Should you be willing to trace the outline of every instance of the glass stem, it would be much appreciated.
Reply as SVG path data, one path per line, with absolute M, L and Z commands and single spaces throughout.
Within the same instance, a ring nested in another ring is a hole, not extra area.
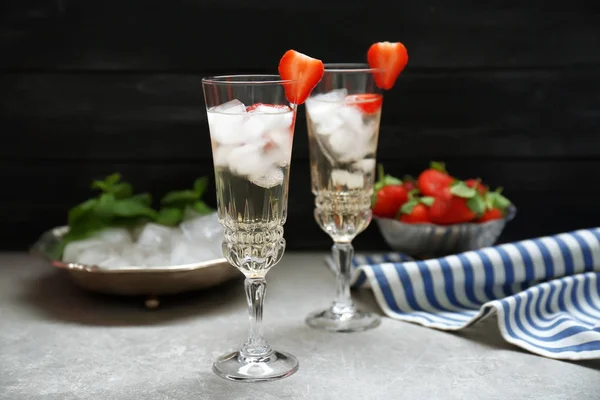
M 247 298 L 249 317 L 249 328 L 248 339 L 241 349 L 240 353 L 242 357 L 252 359 L 260 358 L 269 356 L 272 352 L 272 350 L 262 335 L 263 304 L 267 286 L 265 278 L 247 278 L 245 281 L 245 290 Z
M 348 243 L 335 243 L 332 247 L 332 252 L 336 268 L 336 273 L 337 289 L 336 298 L 333 305 L 333 311 L 336 313 L 346 313 L 354 311 L 354 304 L 352 301 L 350 293 L 350 283 L 352 270 L 353 248 L 352 244 Z

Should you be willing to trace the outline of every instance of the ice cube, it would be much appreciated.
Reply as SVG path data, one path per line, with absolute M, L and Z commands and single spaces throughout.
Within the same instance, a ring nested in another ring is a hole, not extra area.
M 103 249 L 107 246 L 103 242 L 95 238 L 90 239 L 75 241 L 68 243 L 64 248 L 62 260 L 66 262 L 79 263 L 80 255 L 89 249 L 96 248 Z
M 317 94 L 310 99 L 326 102 L 343 102 L 347 96 L 349 92 L 344 87 L 340 89 L 335 89 L 327 93 L 323 94 Z
M 265 130 L 290 128 L 292 124 L 294 114 L 290 108 L 286 106 L 276 105 L 278 106 L 259 104 L 250 114 L 254 118 L 260 118 Z
M 242 145 L 235 148 L 230 152 L 228 159 L 228 164 L 232 173 L 243 176 L 260 175 L 265 174 L 267 170 L 271 167 L 271 162 L 264 157 L 263 149 L 266 144 L 266 141 L 259 141 L 261 142 Z
M 374 173 L 374 171 L 376 163 L 375 159 L 371 158 L 367 158 L 369 159 L 365 159 L 355 162 L 352 166 L 352 171 L 354 171 L 361 172 L 367 174 Z
M 172 259 L 171 252 L 167 253 L 161 252 L 156 252 L 158 253 L 151 254 L 146 257 L 144 261 L 144 266 L 151 267 L 163 267 L 172 265 Z
M 137 239 L 137 245 L 138 247 L 170 249 L 173 237 L 176 233 L 176 229 L 167 227 L 163 225 L 152 223 L 147 223 L 142 229 Z
M 289 165 L 291 160 L 292 148 L 292 132 L 289 130 L 274 130 L 269 132 L 266 136 L 271 146 L 267 146 L 267 157 L 272 160 L 272 164 L 275 166 L 282 166 Z
M 126 261 L 128 266 L 143 266 L 145 257 L 144 248 L 136 245 L 126 246 L 120 254 L 121 257 Z M 160 250 L 156 249 L 153 251 L 169 251 L 167 250 Z
M 350 106 L 341 106 L 336 111 L 337 116 L 342 120 L 344 125 L 350 129 L 353 129 L 357 131 L 361 131 L 363 127 L 363 117 L 362 113 L 358 107 Z
M 242 114 L 246 113 L 246 106 L 242 102 L 237 99 L 232 99 L 234 100 L 229 101 L 218 106 L 213 107 L 209 110 L 216 113 L 229 114 Z
M 80 253 L 76 262 L 81 264 L 97 266 L 101 266 L 105 260 L 116 256 L 117 254 L 112 248 L 105 244 L 104 246 L 96 247 L 91 247 L 87 248 L 81 253 Z
M 355 173 L 351 173 L 345 170 L 336 169 L 331 172 L 331 181 L 334 186 L 345 186 L 349 189 L 358 189 L 364 187 L 364 178 L 362 174 Z
M 210 135 L 212 140 L 222 145 L 229 145 L 240 144 L 244 142 L 243 128 L 243 124 L 245 120 L 244 115 L 238 114 L 219 114 L 212 112 L 207 112 L 208 118 Z
M 94 238 L 97 239 L 106 244 L 118 247 L 122 247 L 128 245 L 132 243 L 132 238 L 130 233 L 127 229 L 121 228 L 110 228 L 103 230 L 94 235 Z
M 215 145 L 213 153 L 213 159 L 215 167 L 226 167 L 228 164 L 228 159 L 232 150 L 236 147 L 235 146 L 227 145 Z
M 344 125 L 344 121 L 337 115 L 333 111 L 328 116 L 324 117 L 317 123 L 315 125 L 316 134 L 324 136 L 330 135 L 337 130 L 341 129 Z
M 194 208 L 188 206 L 188 207 L 185 208 L 183 217 L 183 221 L 188 221 L 197 218 L 201 216 Z
M 251 176 L 250 179 L 251 182 L 257 185 L 267 189 L 283 184 L 284 175 L 282 170 L 278 168 L 270 168 L 265 175 L 257 176 Z
M 113 255 L 108 258 L 104 260 L 101 262 L 101 266 L 104 267 L 112 268 L 116 269 L 124 267 L 133 266 L 130 262 L 130 261 L 126 259 L 119 255 Z
M 243 133 L 246 142 L 254 142 L 258 140 L 262 137 L 266 130 L 265 121 L 260 115 L 253 115 L 246 118 L 243 127 Z
M 211 242 L 216 241 L 220 243 L 223 239 L 224 233 L 223 227 L 219 222 L 217 213 L 213 211 L 213 213 L 201 216 L 182 222 L 179 227 L 185 239 L 195 241 L 204 241 Z
M 172 265 L 179 265 L 197 263 L 223 257 L 215 255 L 209 247 L 204 246 L 196 241 L 185 238 L 184 239 L 176 243 L 171 254 L 170 261 Z

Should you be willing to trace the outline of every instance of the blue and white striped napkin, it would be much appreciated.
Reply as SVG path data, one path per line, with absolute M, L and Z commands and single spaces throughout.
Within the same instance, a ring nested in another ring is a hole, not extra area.
M 496 313 L 501 334 L 509 342 L 536 354 L 557 359 L 579 360 L 600 358 L 600 227 L 491 247 L 435 259 L 416 262 L 401 254 L 395 253 L 376 256 L 356 256 L 353 283 L 354 287 L 370 287 L 385 314 L 392 318 L 417 323 L 427 327 L 451 331 L 457 331 Z

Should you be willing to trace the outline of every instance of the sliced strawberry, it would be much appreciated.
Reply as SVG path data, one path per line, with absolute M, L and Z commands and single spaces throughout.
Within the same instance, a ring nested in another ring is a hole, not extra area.
M 375 114 L 381 109 L 383 98 L 381 95 L 377 94 L 365 93 L 367 94 L 360 94 L 350 95 L 346 97 L 346 102 L 351 104 L 361 109 L 364 113 L 369 114 Z
M 398 42 L 393 43 L 389 42 L 380 42 L 372 45 L 369 49 L 367 55 L 368 64 L 371 68 L 383 70 L 374 74 L 375 84 L 381 89 L 388 90 L 393 87 L 399 75 L 405 67 L 408 61 L 408 56 L 406 48 L 402 43 Z
M 287 80 L 295 80 L 296 82 L 285 86 L 286 97 L 290 103 L 298 104 L 303 104 L 309 96 L 311 92 L 324 75 L 324 66 L 321 60 L 319 60 L 293 50 L 288 50 L 283 56 L 280 61 L 278 70 L 282 79 Z
M 292 111 L 292 110 L 289 106 L 283 105 L 277 105 L 261 103 L 260 102 L 246 107 L 246 112 L 252 112 L 256 110 L 261 106 L 273 108 L 279 110 L 282 112 Z

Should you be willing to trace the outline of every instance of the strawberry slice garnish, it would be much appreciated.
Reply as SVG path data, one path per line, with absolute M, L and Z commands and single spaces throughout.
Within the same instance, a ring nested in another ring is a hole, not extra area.
M 379 42 L 372 45 L 369 49 L 367 54 L 367 58 L 369 66 L 374 69 L 381 69 L 381 71 L 374 73 L 375 84 L 381 89 L 388 90 L 393 87 L 399 75 L 405 67 L 408 61 L 408 56 L 406 48 L 402 43 L 398 42 L 393 43 L 389 42 Z
M 287 80 L 295 80 L 296 82 L 285 86 L 286 97 L 290 103 L 298 104 L 303 104 L 309 96 L 311 92 L 321 79 L 324 73 L 324 66 L 321 60 L 319 60 L 293 50 L 288 50 L 283 56 L 280 61 L 278 70 L 282 79 Z
M 346 102 L 350 103 L 355 106 L 361 109 L 364 113 L 369 114 L 375 114 L 381 109 L 383 98 L 381 95 L 368 93 L 366 94 L 360 94 L 350 95 L 346 97 Z
M 289 106 L 283 105 L 279 105 L 260 103 L 260 102 L 246 107 L 246 112 L 254 112 L 258 108 L 262 106 L 267 107 L 273 109 L 279 110 L 282 112 L 290 111 L 292 110 Z M 272 112 L 272 109 L 268 111 Z

